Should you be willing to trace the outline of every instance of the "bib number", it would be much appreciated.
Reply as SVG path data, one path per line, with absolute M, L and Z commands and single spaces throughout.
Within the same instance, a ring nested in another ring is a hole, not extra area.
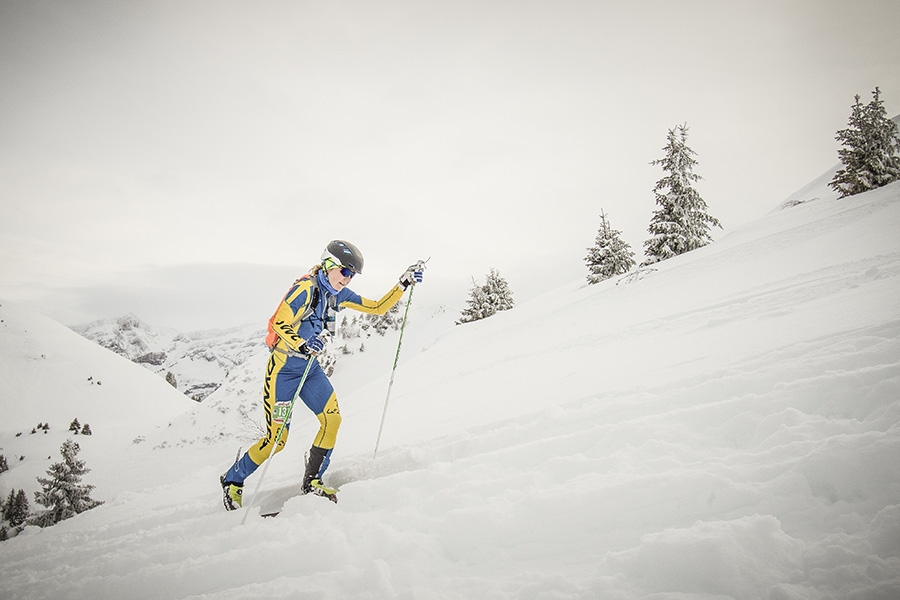
M 281 402 L 276 402 L 273 407 L 273 421 L 277 423 L 283 423 L 288 416 L 288 412 L 290 408 L 291 402 L 289 401 L 283 401 Z

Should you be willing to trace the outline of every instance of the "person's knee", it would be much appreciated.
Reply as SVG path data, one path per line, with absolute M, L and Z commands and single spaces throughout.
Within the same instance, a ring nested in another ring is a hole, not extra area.
M 342 417 L 338 412 L 337 414 L 329 415 L 328 422 L 329 420 L 329 427 L 332 431 L 335 438 L 337 434 L 342 422 Z
M 262 438 L 255 444 L 248 449 L 247 454 L 252 461 L 260 466 L 271 454 L 271 449 L 274 438 L 277 434 L 279 428 L 273 428 L 266 437 Z M 289 430 L 286 426 L 281 433 L 279 441 L 275 449 L 275 453 L 281 451 L 285 445 L 289 434 Z
M 275 448 L 275 452 L 276 454 L 282 450 L 286 445 L 289 434 L 289 428 L 285 427 L 282 432 L 277 444 Z
M 329 449 L 333 448 L 336 442 L 336 437 L 342 422 L 342 418 L 340 412 L 337 401 L 336 396 L 332 394 L 325 406 L 323 412 L 317 415 L 320 422 L 320 429 L 314 445 L 324 448 Z

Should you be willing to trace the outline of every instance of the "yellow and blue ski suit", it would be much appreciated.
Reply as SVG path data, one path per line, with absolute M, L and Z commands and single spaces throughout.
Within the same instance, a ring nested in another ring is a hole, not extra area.
M 328 467 L 341 423 L 341 415 L 333 386 L 316 359 L 301 353 L 306 340 L 322 333 L 330 312 L 347 308 L 370 314 L 383 315 L 399 301 L 405 291 L 403 284 L 397 284 L 378 301 L 365 298 L 345 287 L 336 294 L 327 281 L 325 271 L 318 268 L 312 275 L 297 280 L 279 305 L 273 317 L 273 326 L 277 339 L 269 358 L 265 372 L 263 398 L 267 434 L 247 450 L 225 475 L 225 482 L 241 485 L 269 456 L 273 444 L 308 363 L 313 361 L 299 395 L 304 404 L 318 417 L 320 425 L 312 446 L 327 451 L 318 474 L 320 479 Z M 290 424 L 289 420 L 274 452 L 279 452 L 286 443 Z

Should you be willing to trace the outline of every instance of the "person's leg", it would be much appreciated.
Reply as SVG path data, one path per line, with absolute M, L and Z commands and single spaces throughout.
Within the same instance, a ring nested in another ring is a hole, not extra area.
M 330 462 L 330 455 L 335 445 L 337 436 L 342 420 L 336 396 L 333 387 L 324 372 L 319 371 L 319 375 L 301 390 L 301 397 L 308 408 L 315 413 L 320 423 L 320 427 L 314 439 L 308 455 L 307 465 L 303 480 L 303 489 L 309 492 L 309 484 L 314 479 L 321 479 Z
M 342 420 L 339 409 L 336 396 L 332 393 L 322 412 L 316 415 L 321 425 L 310 450 L 303 482 L 304 488 L 308 491 L 310 482 L 314 479 L 321 480 L 330 463 L 330 458 Z
M 293 398 L 302 375 L 297 376 L 294 368 L 285 369 L 286 361 L 284 355 L 273 352 L 270 356 L 266 369 L 263 396 L 265 420 L 267 429 L 266 435 L 248 449 L 220 479 L 225 493 L 225 504 L 227 509 L 235 509 L 242 505 L 242 488 L 245 480 L 270 456 L 272 446 L 285 420 L 290 403 Z M 281 433 L 275 450 L 276 454 L 284 448 L 289 434 L 289 421 Z M 305 361 L 301 366 L 305 371 Z

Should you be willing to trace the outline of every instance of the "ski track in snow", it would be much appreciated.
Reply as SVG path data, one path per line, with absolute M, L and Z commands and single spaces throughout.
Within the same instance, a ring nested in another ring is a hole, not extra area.
M 159 597 L 159 581 L 185 598 L 260 598 L 273 594 L 295 594 L 299 597 L 392 597 L 391 579 L 403 581 L 411 597 L 473 597 L 537 597 L 541 590 L 585 597 L 614 590 L 619 572 L 655 591 L 700 586 L 694 591 L 742 598 L 802 571 L 805 563 L 827 571 L 850 556 L 858 563 L 858 579 L 873 569 L 890 573 L 899 563 L 872 561 L 865 546 L 878 530 L 858 517 L 896 500 L 897 487 L 872 496 L 859 491 L 876 489 L 899 455 L 897 406 L 889 404 L 900 388 L 900 365 L 896 363 L 899 322 L 827 338 L 813 346 L 781 348 L 775 361 L 761 358 L 743 371 L 714 373 L 703 382 L 688 380 L 664 390 L 644 389 L 628 396 L 588 398 L 435 441 L 427 446 L 390 449 L 375 463 L 362 456 L 333 471 L 330 481 L 346 488 L 337 507 L 317 498 L 291 496 L 297 486 L 280 484 L 258 503 L 288 501 L 277 520 L 252 517 L 245 528 L 218 507 L 218 493 L 171 505 L 152 494 L 117 507 L 99 523 L 89 523 L 100 511 L 57 526 L 64 540 L 39 543 L 40 535 L 24 538 L 36 545 L 29 554 L 45 557 L 28 565 L 41 578 L 6 580 L 35 590 L 28 597 Z M 262 583 L 258 574 L 281 556 L 293 557 L 289 576 Z M 900 509 L 895 505 L 879 516 L 900 533 Z M 815 530 L 807 531 L 810 494 L 817 500 Z M 851 342 L 860 368 L 848 371 L 845 356 Z M 541 567 L 552 556 L 566 557 L 548 576 Z M 734 567 L 728 556 L 752 560 L 753 569 Z M 215 582 L 196 577 L 214 563 Z M 726 399 L 698 405 L 694 397 Z M 897 547 L 882 531 L 881 544 Z M 853 403 L 841 402 L 849 393 L 857 397 Z M 814 535 L 814 545 L 799 541 Z M 827 556 L 839 550 L 841 561 Z
M 900 253 L 895 236 L 900 217 L 900 187 L 896 185 L 851 203 L 818 201 L 768 216 L 753 230 L 670 265 L 633 284 L 584 287 L 557 294 L 578 327 L 559 329 L 548 350 L 535 350 L 532 321 L 547 312 L 544 299 L 480 323 L 455 329 L 403 363 L 383 445 L 373 463 L 369 435 L 381 415 L 382 380 L 341 397 L 345 426 L 326 482 L 341 487 L 338 505 L 316 497 L 296 495 L 305 447 L 314 427 L 307 413 L 293 425 L 291 445 L 276 457 L 257 498 L 249 497 L 257 482 L 248 479 L 248 514 L 224 512 L 215 482 L 233 456 L 236 442 L 178 444 L 187 434 L 216 420 L 234 436 L 244 403 L 253 406 L 254 365 L 185 418 L 177 419 L 151 442 L 131 446 L 107 462 L 122 480 L 98 479 L 114 492 L 105 505 L 45 530 L 30 529 L 0 546 L 0 598 L 260 599 L 265 598 L 601 598 L 792 599 L 900 597 L 900 371 Z M 866 242 L 833 245 L 853 232 Z M 648 291 L 667 292 L 667 303 L 652 300 Z M 260 518 L 259 514 L 283 506 L 277 518 Z

